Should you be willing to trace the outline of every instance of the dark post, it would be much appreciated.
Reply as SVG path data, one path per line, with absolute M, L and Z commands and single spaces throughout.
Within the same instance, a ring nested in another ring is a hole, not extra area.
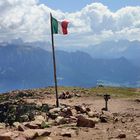
M 110 100 L 110 95 L 106 94 L 104 95 L 105 103 L 105 109 L 103 110 L 108 111 L 108 103 L 107 105 L 109 98 Z
M 57 81 L 56 68 L 56 64 L 55 55 L 54 42 L 53 32 L 52 21 L 52 15 L 50 12 L 50 20 L 51 28 L 51 32 L 52 46 L 53 60 L 54 74 L 55 90 L 56 94 L 56 106 L 59 107 L 58 93 L 57 86 Z

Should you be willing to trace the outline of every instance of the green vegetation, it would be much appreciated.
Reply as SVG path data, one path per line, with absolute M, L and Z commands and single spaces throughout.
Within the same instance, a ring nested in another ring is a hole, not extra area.
M 85 96 L 103 96 L 105 94 L 109 94 L 113 97 L 135 97 L 140 96 L 140 89 L 134 88 L 118 87 L 100 87 L 88 88 L 72 87 L 59 87 L 58 90 L 60 92 L 64 91 L 75 92 L 80 94 L 81 93 L 85 93 Z M 54 93 L 54 88 L 50 87 L 48 88 L 47 89 L 47 90 L 50 89 L 48 90 L 52 92 L 50 93 Z
M 140 96 L 140 91 L 139 91 L 135 88 L 131 88 L 117 87 L 95 87 L 97 88 L 92 88 L 89 90 L 93 93 L 96 93 L 96 95 L 110 94 L 111 96 L 118 97 L 133 97 Z

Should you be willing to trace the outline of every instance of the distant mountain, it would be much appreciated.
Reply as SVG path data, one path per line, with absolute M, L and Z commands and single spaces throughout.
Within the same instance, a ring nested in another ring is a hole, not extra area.
M 110 41 L 102 42 L 101 44 L 89 46 L 88 48 L 82 49 L 83 51 L 88 53 L 94 58 L 112 58 L 110 59 L 114 58 L 117 58 L 124 57 L 130 60 L 135 64 L 138 66 L 140 66 L 139 59 L 140 61 L 140 42 L 138 41 L 118 40 L 120 41 Z
M 56 53 L 57 67 L 58 85 L 69 86 L 77 86 L 88 87 L 95 86 L 99 80 L 104 82 L 104 84 L 124 86 L 138 86 L 139 81 L 140 77 L 140 68 L 134 65 L 124 57 L 109 59 L 95 59 L 91 57 L 88 53 L 80 52 L 81 51 L 73 52 L 69 53 L 64 51 L 57 51 Z M 53 85 L 53 73 L 52 56 L 51 52 L 42 49 L 38 47 L 34 47 L 22 44 L 22 45 L 5 44 L 0 46 L 0 93 L 8 90 L 29 88 L 44 87 L 51 85 Z

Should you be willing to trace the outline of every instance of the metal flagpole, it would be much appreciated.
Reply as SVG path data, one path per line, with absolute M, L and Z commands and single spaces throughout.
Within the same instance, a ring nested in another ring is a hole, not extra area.
M 50 20 L 51 28 L 51 32 L 52 46 L 53 60 L 54 74 L 55 90 L 56 94 L 56 106 L 59 107 L 59 103 L 58 94 L 57 84 L 57 80 L 56 67 L 55 53 L 54 42 L 53 32 L 52 19 L 52 15 L 50 12 Z

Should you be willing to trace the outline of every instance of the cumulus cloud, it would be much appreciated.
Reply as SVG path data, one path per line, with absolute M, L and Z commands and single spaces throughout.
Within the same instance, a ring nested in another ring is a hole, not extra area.
M 140 6 L 134 7 L 126 7 L 119 10 L 115 12 L 110 11 L 107 6 L 100 3 L 93 3 L 85 7 L 78 12 L 70 13 L 65 13 L 60 10 L 55 10 L 51 9 L 46 5 L 38 3 L 38 0 L 27 0 L 29 1 L 21 0 L 1 0 L 0 3 L 0 41 L 6 41 L 17 38 L 21 38 L 25 41 L 35 41 L 40 40 L 45 41 L 50 41 L 50 25 L 49 20 L 50 22 L 49 15 L 52 11 L 53 16 L 60 20 L 66 19 L 70 22 L 69 27 L 69 36 L 62 36 L 56 35 L 55 37 L 57 46 L 63 45 L 64 46 L 86 46 L 102 42 L 102 41 L 115 39 L 116 40 L 122 39 L 135 40 L 140 40 L 139 36 L 140 36 Z

